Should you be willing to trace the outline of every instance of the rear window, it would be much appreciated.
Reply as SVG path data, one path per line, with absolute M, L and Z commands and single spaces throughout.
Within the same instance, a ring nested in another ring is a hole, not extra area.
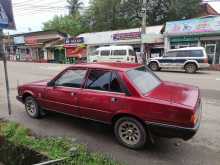
M 160 79 L 152 72 L 147 68 L 143 67 L 141 67 L 136 69 L 127 71 L 127 74 L 129 78 L 139 90 L 143 95 L 147 94 L 148 93 L 160 85 L 161 83 Z
M 128 53 L 127 52 L 126 50 L 113 50 L 112 53 L 113 51 L 112 55 L 119 56 L 124 56 Z

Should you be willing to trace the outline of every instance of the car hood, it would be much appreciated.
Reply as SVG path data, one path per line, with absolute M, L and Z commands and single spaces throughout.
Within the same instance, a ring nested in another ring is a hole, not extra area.
M 174 83 L 165 81 L 166 82 L 162 82 L 161 85 L 145 96 L 162 100 L 171 101 L 169 102 L 180 104 L 186 106 L 195 107 L 197 103 L 199 96 L 199 88 L 194 86 L 187 85 L 178 83 Z
M 41 86 L 46 86 L 47 84 L 50 80 L 46 79 L 48 80 L 33 81 L 35 82 L 33 82 L 26 85 L 33 85 L 36 86 L 34 85 Z

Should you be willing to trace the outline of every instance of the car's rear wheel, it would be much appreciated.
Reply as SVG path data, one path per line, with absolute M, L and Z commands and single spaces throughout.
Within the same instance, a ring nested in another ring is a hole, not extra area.
M 114 127 L 114 132 L 117 139 L 121 144 L 129 148 L 134 149 L 138 149 L 142 148 L 145 144 L 146 143 L 147 135 L 146 131 L 142 123 L 135 119 L 130 117 L 123 117 L 119 119 L 118 119 L 115 124 Z
M 32 96 L 29 96 L 25 98 L 25 108 L 28 115 L 32 118 L 39 118 L 41 113 L 40 112 L 40 108 L 36 101 Z
M 189 63 L 184 66 L 186 67 L 184 67 L 186 72 L 189 73 L 195 73 L 197 71 L 197 67 L 196 64 L 192 63 Z
M 150 62 L 149 66 L 152 71 L 159 71 L 160 70 L 159 65 L 155 62 Z

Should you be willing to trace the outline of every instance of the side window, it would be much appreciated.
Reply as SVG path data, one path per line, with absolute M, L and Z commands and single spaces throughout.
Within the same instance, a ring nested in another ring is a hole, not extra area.
M 109 56 L 110 54 L 110 50 L 102 50 L 101 52 L 101 56 Z
M 86 89 L 91 89 L 105 91 L 109 91 L 111 75 L 111 72 L 109 71 L 95 70 L 91 70 L 88 76 L 88 78 L 86 84 Z
M 69 87 L 80 88 L 86 74 L 87 70 L 67 70 L 66 72 L 62 74 L 62 76 L 55 81 L 55 86 L 60 86 Z
M 113 50 L 113 55 L 116 56 L 125 56 L 127 53 L 127 51 L 125 50 Z
M 118 81 L 118 77 L 116 73 L 114 72 L 113 71 L 111 80 L 110 85 L 110 91 L 112 92 L 116 92 L 123 93 L 123 92 L 119 79 Z
M 179 51 L 178 53 L 177 51 L 176 57 L 188 57 L 189 56 L 188 53 L 189 55 L 188 51 Z
M 136 56 L 135 52 L 133 50 L 129 50 L 129 56 Z
M 167 52 L 166 56 L 164 57 L 176 57 L 177 56 L 177 52 Z
M 203 51 L 201 50 L 193 50 L 189 52 L 190 56 L 193 57 L 203 57 Z
M 96 56 L 99 55 L 99 51 L 96 51 L 92 54 Z

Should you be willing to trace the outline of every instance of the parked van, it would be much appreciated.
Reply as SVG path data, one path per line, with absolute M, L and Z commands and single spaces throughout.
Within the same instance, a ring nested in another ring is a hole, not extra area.
M 135 63 L 139 62 L 137 61 L 137 57 L 132 46 L 109 46 L 105 47 L 101 47 L 97 49 L 96 50 L 93 54 L 89 55 L 88 60 L 88 62 L 92 63 L 95 62 L 122 62 Z
M 207 68 L 209 67 L 207 54 L 206 53 L 204 48 L 202 47 L 188 47 L 186 48 L 174 49 L 169 51 L 162 57 L 151 58 L 149 63 L 149 67 L 154 71 L 157 71 L 164 68 L 168 68 L 170 69 L 174 68 L 183 69 L 188 73 L 195 73 L 197 70 Z

